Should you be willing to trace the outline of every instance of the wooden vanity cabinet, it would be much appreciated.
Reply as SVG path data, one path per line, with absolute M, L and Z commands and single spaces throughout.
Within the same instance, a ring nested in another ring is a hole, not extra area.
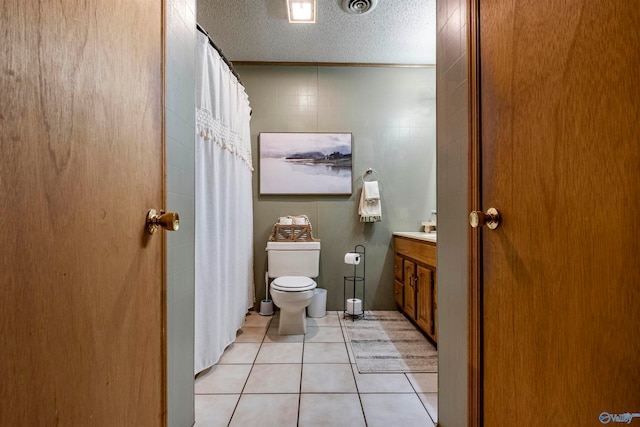
M 394 236 L 395 258 L 395 265 L 394 294 L 395 300 L 400 309 L 426 334 L 437 344 L 437 305 L 436 298 L 437 294 L 436 277 L 436 244 L 431 242 L 399 236 Z

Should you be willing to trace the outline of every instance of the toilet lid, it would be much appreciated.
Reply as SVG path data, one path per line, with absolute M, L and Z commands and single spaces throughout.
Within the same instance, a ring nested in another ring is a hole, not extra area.
M 304 291 L 314 289 L 318 284 L 312 279 L 308 277 L 300 276 L 281 276 L 272 281 L 271 288 L 276 290 L 288 292 Z

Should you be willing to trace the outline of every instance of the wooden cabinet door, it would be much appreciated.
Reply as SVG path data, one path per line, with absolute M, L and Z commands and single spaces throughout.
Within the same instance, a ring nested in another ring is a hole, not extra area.
M 595 426 L 612 421 L 613 415 L 640 412 L 640 304 L 640 223 L 635 214 L 640 211 L 640 86 L 638 82 L 638 47 L 640 43 L 640 9 L 635 1 L 520 2 L 493 0 L 479 2 L 480 61 L 481 205 L 472 209 L 497 208 L 503 218 L 496 230 L 480 229 L 481 258 L 470 253 L 471 262 L 481 259 L 482 325 L 482 421 L 484 426 Z
M 403 282 L 404 286 L 404 305 L 403 307 L 406 314 L 410 317 L 415 319 L 415 285 L 414 285 L 416 278 L 415 274 L 416 268 L 416 264 L 406 259 L 402 261 L 404 265 L 403 272 L 404 270 L 404 278 Z
M 404 304 L 404 295 L 403 272 L 403 258 L 395 254 L 394 265 L 394 273 L 395 277 L 394 284 L 394 298 L 397 305 L 402 308 Z
M 394 298 L 397 305 L 402 308 L 403 306 L 403 293 L 404 287 L 403 283 L 395 279 L 394 284 Z
M 76 0 L 38 1 L 6 0 L 0 14 L 2 34 L 0 93 L 0 216 L 3 228 L 0 249 L 0 426 L 161 426 L 165 421 L 164 232 L 147 235 L 144 224 L 148 208 L 163 209 L 163 163 L 162 2 L 110 0 L 85 2 Z
M 432 306 L 433 302 L 432 289 L 432 271 L 422 265 L 418 265 L 417 268 L 416 294 L 417 298 L 416 305 L 416 321 L 421 328 L 429 335 L 432 337 L 434 336 L 433 331 L 434 326 L 433 319 L 433 313 Z
M 394 262 L 394 268 L 395 280 L 402 282 L 403 280 L 403 258 L 397 255 L 395 255 Z
M 433 314 L 432 312 L 433 320 L 433 338 L 436 343 L 438 339 L 438 321 L 437 298 L 437 275 L 436 271 L 431 271 L 432 275 L 432 306 Z

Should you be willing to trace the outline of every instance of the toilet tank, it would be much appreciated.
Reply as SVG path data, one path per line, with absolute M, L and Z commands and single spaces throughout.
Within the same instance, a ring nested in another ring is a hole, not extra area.
M 302 276 L 314 278 L 318 276 L 319 270 L 320 241 L 314 241 L 312 242 L 268 242 L 266 248 L 268 259 L 268 271 L 269 277 L 274 278 L 284 276 Z

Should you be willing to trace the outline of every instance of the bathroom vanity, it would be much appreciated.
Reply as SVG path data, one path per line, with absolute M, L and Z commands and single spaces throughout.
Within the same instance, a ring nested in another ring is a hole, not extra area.
M 398 306 L 433 342 L 437 344 L 437 308 L 436 259 L 436 233 L 412 232 L 395 232 L 393 235 L 395 255 L 394 269 L 395 273 L 394 288 L 395 300 Z

